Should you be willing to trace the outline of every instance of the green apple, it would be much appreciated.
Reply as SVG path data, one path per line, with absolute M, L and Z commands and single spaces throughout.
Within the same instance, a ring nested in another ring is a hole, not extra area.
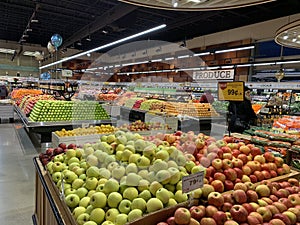
M 86 188 L 82 187 L 78 188 L 75 192 L 75 194 L 77 194 L 81 200 L 84 196 L 85 197 L 88 193 L 88 190 Z
M 103 150 L 102 148 L 102 150 L 110 155 L 112 155 L 114 152 L 114 150 L 111 145 L 105 142 L 102 142 L 102 144 L 104 148 Z
M 161 184 L 165 184 L 169 183 L 169 182 L 171 179 L 171 175 L 169 171 L 167 170 L 161 170 L 156 173 L 156 177 L 155 177 L 157 181 L 161 183 Z
M 140 139 L 139 139 L 135 141 L 134 144 L 134 148 L 135 148 L 137 152 L 143 152 L 143 150 L 144 150 L 146 146 L 146 142 L 144 140 Z
M 172 184 L 177 184 L 181 179 L 182 178 L 181 175 L 180 171 L 176 168 L 174 167 L 169 167 L 168 170 L 170 173 L 171 177 L 169 183 Z
M 111 172 L 117 167 L 120 165 L 116 162 L 112 162 L 107 165 L 107 169 Z
M 177 163 L 173 160 L 170 160 L 166 163 L 168 163 L 168 168 L 175 167 L 173 168 L 178 168 L 178 167 Z
M 52 164 L 52 168 L 53 172 L 62 172 L 64 169 L 65 168 L 65 164 L 59 161 L 57 161 Z
M 93 155 L 97 157 L 99 163 L 104 163 L 105 158 L 109 155 L 107 153 L 100 150 L 96 150 Z
M 128 160 L 129 163 L 134 163 L 134 165 L 141 156 L 139 153 L 133 153 L 135 154 L 131 154 Z
M 139 209 L 143 212 L 145 212 L 146 208 L 146 202 L 147 204 L 146 200 L 142 199 L 144 198 L 139 197 L 137 198 L 136 198 L 132 201 L 131 206 L 132 211 L 134 209 Z
M 170 183 L 163 186 L 169 191 L 173 192 L 174 193 L 176 189 L 176 186 L 174 184 L 170 184 Z
M 119 204 L 123 199 L 122 195 L 118 192 L 112 192 L 108 195 L 107 202 L 109 207 L 113 208 L 117 208 Z
M 184 153 L 179 153 L 175 160 L 178 166 L 185 166 L 186 163 L 186 159 L 184 155 L 182 154 Z
M 75 194 L 70 194 L 65 197 L 65 201 L 68 207 L 73 208 L 74 208 L 79 205 L 80 200 L 79 196 Z
M 79 176 L 78 178 L 83 180 L 85 182 L 87 177 L 85 173 L 80 175 Z
M 139 193 L 137 189 L 134 187 L 128 187 L 124 190 L 123 195 L 123 199 L 127 199 L 131 201 L 133 201 L 133 199 L 137 198 Z
M 161 202 L 162 201 L 156 198 L 152 198 L 148 200 L 146 205 L 147 209 L 148 214 L 149 213 L 157 211 L 163 208 L 163 203 Z
M 128 222 L 131 222 L 136 220 L 142 217 L 143 213 L 140 209 L 134 209 L 130 211 L 128 215 Z
M 174 154 L 172 153 L 178 151 L 178 149 L 174 146 L 169 146 L 167 149 L 167 150 L 169 154 L 169 155 Z
M 188 200 L 188 195 L 186 193 L 182 193 L 182 190 L 177 190 L 175 194 L 174 199 L 179 203 L 184 202 Z
M 119 213 L 118 209 L 114 208 L 110 208 L 110 210 L 109 208 L 105 214 L 105 220 L 108 221 L 114 222 L 118 214 L 119 216 L 120 212 Z
M 96 222 L 94 223 L 100 224 L 104 221 L 105 217 L 105 211 L 101 208 L 95 208 L 91 211 L 89 220 L 92 221 Z
M 94 153 L 94 149 L 90 146 L 91 147 L 84 148 L 84 155 L 82 156 L 87 157 L 89 155 L 93 154 Z
M 157 190 L 156 193 L 155 197 L 159 199 L 163 204 L 167 204 L 170 198 L 169 193 L 169 191 L 168 190 L 164 188 L 161 188 Z
M 111 173 L 108 169 L 104 168 L 100 168 L 99 170 L 100 176 L 100 178 L 104 178 L 109 179 L 111 177 Z
M 149 172 L 147 178 L 146 179 L 151 183 L 156 180 L 156 176 L 155 178 L 156 174 L 154 171 L 150 171 L 152 172 Z
M 162 184 L 157 181 L 153 181 L 150 185 L 149 190 L 154 197 L 156 195 L 156 191 L 161 188 L 163 187 Z
M 128 214 L 130 212 L 131 208 L 131 201 L 127 199 L 123 199 L 119 204 L 118 208 L 119 212 L 126 214 Z
M 86 170 L 88 167 L 88 165 L 86 161 L 82 161 L 80 164 L 80 167 Z
M 164 161 L 161 159 L 156 159 L 153 163 L 151 170 L 150 169 L 149 167 L 150 172 L 151 171 L 157 172 L 163 170 L 167 170 L 168 168 L 168 163 Z
M 99 184 L 98 186 L 97 184 L 96 191 L 97 192 L 103 192 L 104 186 L 104 184 Z
M 122 159 L 122 155 L 123 151 L 118 151 L 115 153 L 115 157 L 117 161 L 121 161 Z
M 116 160 L 115 155 L 110 155 L 106 156 L 106 157 L 104 161 L 104 165 L 107 166 L 112 162 L 116 162 Z
M 113 134 L 111 134 L 107 136 L 106 141 L 107 143 L 111 143 L 115 141 L 116 140 L 116 136 Z
M 126 170 L 124 166 L 120 165 L 117 166 L 117 167 L 113 169 L 111 173 L 113 178 L 120 180 L 125 174 Z
M 116 150 L 116 152 L 122 151 L 120 152 L 124 151 L 125 147 L 125 145 L 123 144 L 118 144 L 118 145 L 115 150 Z
M 147 169 L 149 166 L 151 162 L 150 163 L 150 159 L 145 156 L 141 156 L 141 157 L 137 159 L 136 163 L 139 169 Z
M 82 198 L 81 198 L 79 203 L 79 207 L 80 206 L 87 208 L 89 204 L 90 200 L 90 197 L 86 196 Z
M 93 221 L 87 221 L 89 222 L 85 222 L 84 225 L 97 225 L 97 223 Z
M 138 186 L 139 182 L 142 178 L 138 175 L 134 173 L 129 173 L 127 176 L 126 181 L 126 185 L 129 186 Z
M 82 147 L 83 147 L 84 150 L 88 148 L 88 147 L 92 147 L 92 144 L 90 143 L 84 143 Z
M 78 217 L 78 216 L 86 212 L 86 208 L 81 206 L 77 206 L 72 212 L 72 213 L 76 220 Z
M 68 158 L 69 159 L 73 157 L 76 157 L 76 150 L 74 149 L 69 149 L 65 152 L 66 158 Z
M 95 190 L 97 186 L 98 182 L 97 178 L 93 177 L 88 177 L 86 180 L 86 182 L 84 186 L 86 188 L 89 190 Z
M 107 201 L 107 197 L 104 193 L 100 192 L 97 192 L 93 194 L 90 198 L 90 205 L 91 205 L 95 208 L 104 208 L 106 205 Z
M 72 183 L 72 188 L 77 189 L 83 186 L 85 182 L 81 179 L 80 178 L 76 178 Z
M 131 151 L 133 154 L 136 153 L 135 147 L 134 146 L 130 144 L 126 144 L 125 147 L 124 151 L 127 150 Z
M 87 156 L 86 159 L 87 164 L 91 166 L 97 166 L 98 164 L 98 159 L 95 155 L 91 154 Z
M 128 149 L 126 149 L 122 152 L 121 157 L 121 161 L 124 162 L 128 162 L 130 157 L 133 153 L 133 152 Z
M 79 163 L 80 161 L 77 157 L 73 157 L 69 159 L 67 159 L 68 166 L 69 165 L 75 162 Z
M 116 138 L 116 142 L 117 144 L 121 144 L 125 145 L 127 143 L 127 139 L 125 135 L 121 135 Z
M 176 185 L 176 190 L 182 190 L 182 180 L 180 180 Z
M 157 151 L 155 157 L 157 159 L 161 159 L 165 161 L 168 161 L 169 159 L 169 154 L 167 150 L 159 150 L 161 151 Z
M 80 148 L 76 148 L 75 150 L 76 152 L 76 156 L 77 158 L 81 158 L 82 157 L 84 153 L 84 149 Z
M 60 163 L 64 162 L 65 157 L 61 154 L 57 155 L 53 158 L 54 163 L 57 162 L 62 162 Z
M 199 188 L 197 189 L 196 189 L 191 192 L 191 196 L 196 199 L 200 199 L 202 195 L 202 190 L 203 189 Z
M 170 198 L 167 204 L 166 205 L 167 207 L 176 206 L 178 204 L 174 198 Z
M 135 138 L 133 133 L 131 132 L 125 132 L 125 134 L 124 134 L 126 137 L 128 141 L 133 141 L 134 139 Z
M 104 185 L 103 192 L 108 195 L 109 194 L 112 192 L 118 192 L 119 188 L 119 182 L 117 180 L 113 179 L 109 179 Z
M 141 192 L 140 192 L 138 196 L 140 198 L 145 199 L 143 200 L 148 201 L 152 196 L 150 191 L 149 190 L 145 190 Z
M 107 180 L 106 178 L 102 178 L 98 180 L 98 185 L 103 184 L 104 184 L 108 181 Z
M 190 173 L 191 172 L 193 167 L 196 166 L 195 162 L 191 161 L 187 161 L 185 165 L 185 167 L 188 173 L 189 172 Z
M 205 169 L 205 168 L 201 166 L 197 165 L 196 165 L 192 168 L 191 172 L 192 174 L 206 170 Z
M 122 135 L 124 135 L 126 134 L 126 132 L 122 130 L 118 130 L 114 133 L 116 138 Z M 127 137 L 125 136 L 126 138 L 127 141 Z
M 180 153 L 181 152 L 177 149 L 175 150 L 174 151 L 170 153 L 169 151 L 169 154 L 170 158 L 176 161 L 176 159 Z M 168 150 L 170 151 L 170 146 Z M 177 165 L 177 162 L 176 163 Z
M 60 172 L 55 172 L 52 174 L 52 178 L 55 183 L 59 182 L 58 181 L 62 179 L 62 173 Z
M 80 163 L 76 162 L 74 162 L 69 165 L 68 166 L 69 168 L 68 169 L 74 172 L 79 168 L 80 168 Z
M 64 195 L 67 196 L 71 194 L 75 194 L 76 190 L 77 189 L 70 188 L 66 188 L 64 191 Z
M 147 157 L 148 159 L 152 161 L 154 158 L 156 154 L 156 150 L 157 150 L 155 145 L 152 145 L 145 147 L 143 152 L 143 156 Z
M 117 225 L 123 225 L 127 223 L 128 221 L 128 215 L 124 213 L 122 213 L 118 215 L 117 216 L 115 219 L 114 224 Z
M 74 171 L 76 175 L 79 176 L 83 174 L 85 174 L 86 170 L 85 169 L 80 167 L 78 168 L 74 167 L 76 168 L 75 171 L 73 169 L 73 173 Z
M 50 173 L 51 175 L 53 172 L 52 166 L 54 162 L 52 161 L 48 162 L 48 164 L 46 166 L 47 169 Z
M 126 167 L 125 172 L 128 176 L 129 173 L 133 173 L 137 174 L 138 172 L 138 168 L 136 164 L 134 163 L 129 163 Z
M 116 225 L 111 221 L 107 220 L 105 221 L 100 225 Z
M 90 216 L 91 211 L 95 208 L 91 205 L 88 205 L 88 207 L 86 207 L 86 214 L 87 212 Z
M 84 213 L 78 216 L 76 221 L 78 225 L 82 225 L 89 221 L 89 219 L 90 215 L 88 213 Z
M 148 173 L 150 172 L 146 169 L 141 169 L 143 170 L 139 170 L 137 174 L 143 178 L 141 179 L 147 179 L 148 177 Z
M 141 179 L 139 182 L 138 187 L 139 192 L 142 192 L 144 190 L 148 190 L 150 185 L 150 182 L 149 181 L 145 179 Z
M 87 195 L 89 197 L 91 197 L 95 192 L 96 194 L 96 190 L 90 190 Z

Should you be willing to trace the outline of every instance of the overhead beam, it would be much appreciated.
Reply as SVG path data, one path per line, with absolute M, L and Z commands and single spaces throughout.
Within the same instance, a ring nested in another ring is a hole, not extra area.
M 94 33 L 107 25 L 112 23 L 117 20 L 132 12 L 138 8 L 137 6 L 126 4 L 120 3 L 102 15 L 97 17 L 96 18 L 93 22 L 84 27 L 79 30 L 69 38 L 64 41 L 62 48 L 67 47 L 71 45 L 75 42 L 93 33 Z

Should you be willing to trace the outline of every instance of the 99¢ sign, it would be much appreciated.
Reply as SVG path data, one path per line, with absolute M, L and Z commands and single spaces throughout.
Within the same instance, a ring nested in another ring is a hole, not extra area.
M 244 82 L 219 82 L 218 85 L 218 100 L 233 101 L 243 101 L 244 99 Z
M 204 171 L 201 171 L 194 174 L 192 174 L 188 176 L 184 176 L 182 179 L 182 191 L 183 193 L 187 193 L 196 189 L 203 187 L 204 173 Z

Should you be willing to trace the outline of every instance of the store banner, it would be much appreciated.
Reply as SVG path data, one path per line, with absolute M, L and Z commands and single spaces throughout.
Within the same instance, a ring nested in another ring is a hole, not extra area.
M 193 72 L 193 79 L 194 81 L 211 80 L 234 80 L 234 69 L 227 69 L 225 70 L 205 70 L 197 71 Z

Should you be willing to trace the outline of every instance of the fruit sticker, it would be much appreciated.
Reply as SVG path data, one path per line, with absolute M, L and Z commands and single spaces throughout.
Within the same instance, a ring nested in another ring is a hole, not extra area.
M 184 176 L 182 179 L 182 191 L 183 193 L 187 193 L 196 189 L 203 187 L 204 171 L 199 171 L 199 172 L 192 174 L 188 176 Z
M 218 85 L 218 100 L 223 101 L 243 101 L 244 99 L 244 82 L 219 82 Z

